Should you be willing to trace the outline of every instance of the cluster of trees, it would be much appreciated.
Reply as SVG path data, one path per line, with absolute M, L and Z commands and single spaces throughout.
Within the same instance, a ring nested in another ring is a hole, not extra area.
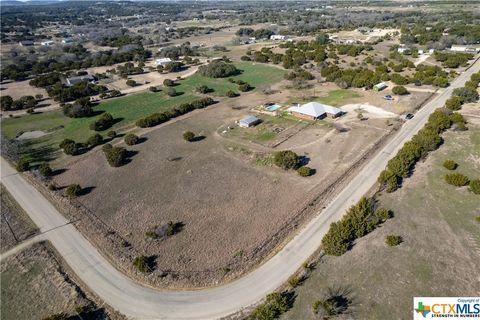
M 366 49 L 366 47 L 362 45 L 355 45 L 343 44 L 339 44 L 335 46 L 331 46 L 332 49 L 335 48 L 338 55 L 346 55 L 350 56 L 355 57 L 362 53 L 362 51 Z M 368 46 L 367 49 L 371 49 L 371 46 Z
M 41 75 L 40 75 L 33 79 L 28 82 L 32 86 L 45 88 L 61 82 L 62 74 L 58 72 L 53 72 Z
M 92 67 L 105 66 L 135 60 L 143 61 L 147 59 L 151 56 L 151 52 L 140 46 L 135 45 L 128 48 L 122 48 L 118 50 L 112 50 L 99 52 L 89 55 L 82 52 L 81 54 L 75 53 L 76 55 L 75 59 L 70 59 L 63 61 L 58 61 L 52 58 L 40 61 L 32 62 L 25 61 L 24 63 L 14 64 L 9 65 L 3 68 L 1 76 L 1 80 L 10 79 L 16 81 L 24 79 L 30 74 L 38 75 L 43 73 L 56 72 L 78 69 L 84 69 Z
M 139 143 L 140 139 L 138 136 L 132 133 L 128 133 L 124 138 L 125 145 L 126 144 L 130 146 L 135 145 L 138 143 Z
M 110 166 L 115 167 L 119 167 L 125 164 L 128 158 L 128 152 L 125 148 L 121 147 L 115 147 L 110 144 L 106 144 L 102 147 L 102 151 L 103 151 L 108 162 Z
M 322 240 L 322 248 L 326 254 L 330 255 L 339 256 L 348 251 L 351 247 L 354 240 L 363 236 L 374 230 L 377 226 L 392 216 L 392 214 L 389 210 L 382 208 L 375 210 L 375 203 L 373 199 L 363 197 L 358 203 L 349 208 L 345 216 L 339 221 L 331 224 L 329 230 Z
M 269 39 L 272 35 L 276 34 L 271 30 L 262 28 L 260 29 L 255 30 L 251 28 L 240 28 L 236 33 L 237 36 L 242 37 L 254 37 L 257 39 Z
M 0 107 L 2 111 L 10 111 L 15 110 L 30 109 L 34 108 L 37 105 L 38 101 L 35 97 L 31 96 L 24 96 L 17 100 L 15 100 L 10 96 L 6 95 L 2 95 L 0 98 Z
M 103 99 L 107 99 L 120 96 L 123 94 L 118 90 L 109 90 L 111 91 L 103 92 L 99 95 L 99 98 Z
M 239 73 L 239 71 L 233 64 L 229 63 L 220 60 L 216 60 L 209 63 L 208 65 L 200 66 L 198 70 L 199 73 L 204 76 L 214 78 L 222 78 L 231 76 L 235 75 Z
M 138 66 L 135 66 L 133 62 L 128 62 L 123 65 L 117 66 L 116 70 L 119 75 L 124 78 L 127 78 L 128 75 L 140 74 L 144 72 L 143 67 L 140 65 L 144 62 L 140 62 Z
M 435 60 L 442 62 L 442 65 L 449 68 L 457 68 L 466 64 L 469 60 L 473 59 L 473 54 L 465 53 L 452 53 L 436 51 L 434 55 Z
M 385 170 L 380 175 L 378 179 L 382 186 L 386 187 L 386 192 L 392 192 L 400 187 L 402 179 L 406 178 L 417 161 L 425 156 L 430 152 L 436 149 L 441 143 L 442 139 L 440 133 L 449 128 L 452 123 L 450 116 L 445 110 L 439 109 L 430 115 L 429 119 L 425 127 L 418 132 L 415 136 L 400 149 L 396 156 L 389 161 Z
M 274 53 L 270 48 L 263 47 L 260 51 L 250 51 L 250 50 L 246 52 L 246 55 L 241 57 L 241 60 L 246 61 L 253 61 L 263 63 L 273 62 L 271 63 L 277 64 L 281 63 L 283 59 L 283 54 L 278 53 Z
M 444 176 L 445 181 L 449 184 L 457 187 L 461 187 L 468 184 L 470 190 L 475 194 L 480 194 L 480 179 L 469 179 L 469 177 L 463 174 L 459 173 L 451 173 Z M 443 165 L 446 169 L 451 170 L 457 170 L 458 164 L 453 160 L 449 159 L 444 161 Z
M 448 74 L 442 68 L 438 66 L 433 66 L 420 64 L 416 67 L 416 71 L 412 79 L 408 79 L 410 83 L 432 85 L 439 87 L 447 87 L 449 83 L 448 78 Z
M 237 84 L 238 86 L 239 91 L 244 92 L 246 92 L 252 90 L 253 88 L 251 85 L 244 81 L 239 79 L 229 78 L 228 80 L 229 82 Z M 230 96 L 231 98 L 231 94 L 226 96 Z M 234 95 L 237 96 L 237 95 L 238 94 Z
M 179 46 L 166 47 L 162 48 L 158 55 L 161 57 L 167 57 L 173 60 L 177 60 L 182 56 L 197 56 L 198 54 L 198 49 L 195 47 L 191 47 L 189 42 L 185 42 Z
M 300 160 L 297 154 L 294 152 L 290 150 L 287 150 L 283 151 L 279 151 L 274 154 L 274 161 L 275 165 L 285 170 L 293 169 L 297 169 L 298 168 L 300 164 Z
M 396 86 L 392 88 L 392 92 L 395 94 L 400 95 L 405 95 L 409 93 L 409 91 L 403 86 Z
M 102 131 L 107 129 L 111 127 L 115 122 L 114 118 L 113 117 L 110 113 L 103 113 L 99 119 L 91 123 L 90 123 L 89 127 L 91 130 L 98 131 Z
M 137 120 L 136 125 L 143 128 L 155 126 L 171 119 L 172 118 L 185 114 L 193 110 L 197 109 L 201 109 L 206 107 L 214 103 L 213 99 L 209 97 L 205 97 L 194 101 L 189 103 L 185 103 L 179 106 L 167 111 L 159 113 L 155 113 L 151 115 L 141 119 Z
M 428 121 L 422 129 L 408 142 L 400 149 L 396 156 L 389 161 L 386 169 L 382 172 L 378 178 L 379 183 L 386 188 L 386 192 L 392 192 L 396 190 L 400 187 L 402 179 L 407 177 L 416 162 L 438 147 L 442 141 L 440 134 L 454 124 L 461 130 L 466 130 L 464 117 L 461 114 L 450 111 L 460 109 L 463 102 L 470 102 L 477 101 L 479 97 L 477 91 L 470 88 L 462 87 L 454 90 L 451 97 L 446 103 L 445 108 L 437 110 L 431 114 Z M 480 80 L 479 74 L 474 74 L 471 81 Z
M 78 143 L 73 140 L 69 139 L 64 139 L 59 145 L 60 149 L 62 149 L 65 154 L 70 155 L 78 155 L 87 145 L 83 143 Z
M 372 88 L 376 84 L 385 79 L 384 74 L 380 74 L 372 71 L 368 69 L 361 68 L 355 69 L 342 69 L 335 65 L 329 65 L 321 70 L 322 77 L 325 77 L 326 81 L 335 82 L 340 88 L 344 88 L 355 87 L 359 88 L 363 87 L 368 88 Z
M 306 70 L 300 68 L 285 74 L 285 79 L 290 80 L 308 80 L 306 81 L 315 79 L 315 77 L 311 73 Z
M 92 104 L 90 101 L 89 97 L 85 97 L 78 99 L 72 104 L 63 104 L 62 107 L 63 112 L 65 116 L 73 118 L 88 117 L 92 116 L 93 114 Z
M 59 83 L 52 86 L 46 88 L 48 95 L 56 101 L 65 102 L 73 101 L 77 99 L 98 94 L 109 91 L 105 86 L 101 85 L 92 84 L 87 82 L 81 82 L 69 87 L 65 87 Z
M 464 87 L 460 88 L 453 89 L 452 96 L 457 97 L 463 102 L 461 103 L 469 103 L 477 101 L 479 99 L 479 95 L 477 90 L 470 87 Z
M 283 151 L 275 152 L 273 160 L 275 165 L 285 170 L 291 169 L 296 170 L 299 175 L 303 177 L 307 177 L 313 174 L 314 170 L 309 167 L 305 166 L 301 166 L 301 161 L 299 156 L 294 152 L 290 150 Z
M 162 65 L 157 66 L 157 71 L 162 72 L 178 72 L 184 69 L 184 63 L 179 61 L 175 61 L 167 64 L 164 66 L 160 66 Z
M 134 44 L 141 45 L 142 43 L 142 36 L 138 35 L 136 36 L 132 36 L 127 34 L 123 34 L 121 35 L 109 37 L 106 37 L 101 40 L 99 44 L 102 46 L 117 47 L 121 47 L 130 44 Z

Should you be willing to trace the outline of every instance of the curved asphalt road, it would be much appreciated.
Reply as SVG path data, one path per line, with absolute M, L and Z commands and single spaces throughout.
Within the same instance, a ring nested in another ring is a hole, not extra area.
M 162 291 L 143 286 L 133 281 L 113 267 L 47 200 L 32 186 L 1 158 L 2 183 L 44 233 L 45 238 L 50 241 L 74 271 L 89 288 L 115 309 L 129 317 L 137 319 L 215 319 L 234 313 L 259 301 L 286 281 L 319 246 L 322 238 L 331 223 L 340 219 L 348 207 L 357 202 L 374 184 L 379 174 L 389 160 L 405 142 L 409 140 L 418 130 L 422 128 L 428 117 L 436 108 L 442 106 L 454 88 L 462 86 L 472 73 L 480 70 L 480 63 L 476 62 L 468 71 L 461 75 L 440 95 L 417 112 L 414 118 L 406 122 L 398 133 L 362 170 L 337 196 L 323 212 L 312 219 L 310 223 L 276 255 L 253 271 L 237 280 L 219 287 L 193 291 Z

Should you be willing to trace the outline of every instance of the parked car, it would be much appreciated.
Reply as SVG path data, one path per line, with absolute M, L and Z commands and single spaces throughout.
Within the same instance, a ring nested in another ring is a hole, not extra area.
M 412 119 L 414 116 L 412 113 L 408 113 L 405 115 L 405 119 L 408 120 Z
M 390 95 L 385 95 L 383 98 L 386 100 L 391 101 L 395 99 Z

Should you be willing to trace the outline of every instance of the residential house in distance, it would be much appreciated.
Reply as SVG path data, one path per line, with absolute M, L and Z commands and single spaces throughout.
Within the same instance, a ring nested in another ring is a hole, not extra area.
M 173 60 L 169 58 L 159 58 L 155 60 L 155 64 L 158 66 L 163 66 L 168 65 L 168 64 L 173 62 Z
M 303 119 L 310 120 L 315 120 L 322 119 L 326 117 L 335 118 L 340 116 L 344 113 L 341 109 L 331 106 L 323 104 L 316 102 L 310 102 L 305 104 L 293 106 L 286 110 L 296 117 Z
M 247 116 L 239 121 L 239 126 L 245 128 L 254 126 L 260 123 L 261 121 L 262 120 L 254 116 Z
M 62 43 L 65 44 L 72 44 L 74 42 L 72 38 L 64 38 L 63 40 L 62 38 Z
M 402 46 L 398 48 L 397 51 L 397 52 L 402 54 L 406 54 L 410 53 L 411 49 L 407 47 Z
M 91 75 L 87 74 L 88 75 L 77 76 L 66 78 L 64 84 L 66 85 L 64 86 L 70 87 L 76 84 L 83 82 L 88 82 L 94 84 L 96 81 L 95 77 Z
M 387 87 L 386 83 L 382 82 L 379 83 L 373 86 L 373 90 L 377 92 L 381 91 Z
M 284 35 L 272 35 L 271 34 L 270 39 L 276 41 L 281 40 L 285 40 L 288 38 Z
M 43 46 L 50 46 L 54 45 L 54 41 L 50 40 L 45 40 L 47 41 L 42 41 L 41 44 Z
M 25 46 L 23 47 L 29 46 L 33 46 L 34 44 L 34 42 L 29 40 L 22 40 L 24 41 L 20 41 L 19 44 L 21 46 Z
M 480 52 L 480 45 L 476 46 L 472 45 L 452 45 L 450 49 L 450 51 L 459 52 L 473 53 L 477 53 Z

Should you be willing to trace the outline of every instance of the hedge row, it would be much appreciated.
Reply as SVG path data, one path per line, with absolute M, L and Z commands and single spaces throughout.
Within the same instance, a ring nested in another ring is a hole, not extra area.
M 392 216 L 392 212 L 384 208 L 376 210 L 375 211 L 374 200 L 363 197 L 357 204 L 350 207 L 345 216 L 339 221 L 331 224 L 329 230 L 322 240 L 322 247 L 325 253 L 329 255 L 340 256 L 349 250 L 352 245 L 354 240 L 363 236 L 374 230 L 377 226 Z
M 159 113 L 155 113 L 151 115 L 141 119 L 137 120 L 136 125 L 141 128 L 152 127 L 165 122 L 171 119 L 176 117 L 187 113 L 196 109 L 201 109 L 206 107 L 214 103 L 213 99 L 209 97 L 205 97 L 194 101 L 189 103 L 184 103 L 179 106 L 167 111 Z
M 452 98 L 447 100 L 445 108 L 434 111 L 430 116 L 428 121 L 422 129 L 408 142 L 400 149 L 396 156 L 389 161 L 385 170 L 383 170 L 378 178 L 378 182 L 385 188 L 386 192 L 393 192 L 399 188 L 403 178 L 407 177 L 411 170 L 418 160 L 426 156 L 429 152 L 434 150 L 441 144 L 442 140 L 440 134 L 454 124 L 460 130 L 466 130 L 465 121 L 464 117 L 458 113 L 452 112 L 452 110 L 457 110 L 461 108 L 461 104 L 465 101 L 469 101 L 464 94 L 466 91 L 470 92 L 469 88 L 459 88 L 454 90 Z M 477 74 L 473 74 L 472 78 L 477 79 Z M 476 100 L 479 96 L 471 98 Z

